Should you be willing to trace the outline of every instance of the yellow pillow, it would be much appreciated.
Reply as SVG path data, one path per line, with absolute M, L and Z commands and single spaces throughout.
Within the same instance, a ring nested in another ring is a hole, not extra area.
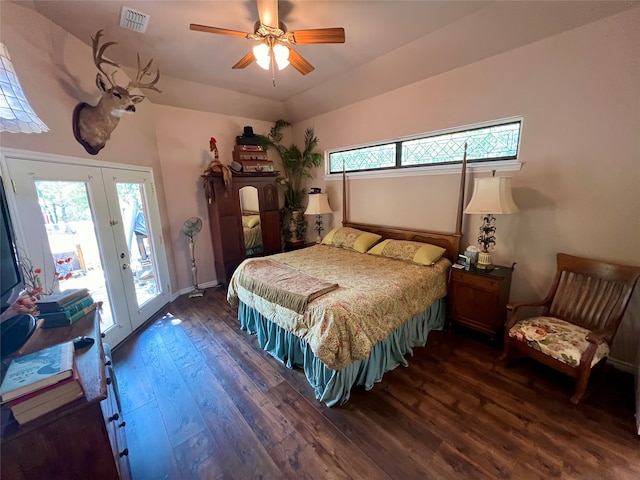
M 366 232 L 348 227 L 337 227 L 327 234 L 322 241 L 322 244 L 331 245 L 342 248 L 354 250 L 363 253 L 370 249 L 374 244 L 380 240 L 381 236 L 370 232 Z
M 381 242 L 370 249 L 367 253 L 408 261 L 424 265 L 432 265 L 443 256 L 446 250 L 441 247 L 424 243 L 409 241 L 388 239 Z
M 248 228 L 252 228 L 256 226 L 260 223 L 260 216 L 258 215 L 244 215 L 242 216 L 243 226 Z

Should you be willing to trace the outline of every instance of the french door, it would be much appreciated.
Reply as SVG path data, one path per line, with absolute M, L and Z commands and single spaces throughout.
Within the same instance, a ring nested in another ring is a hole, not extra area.
M 41 269 L 45 289 L 50 289 L 58 276 L 60 289 L 87 287 L 95 301 L 103 303 L 101 329 L 110 345 L 115 346 L 141 325 L 170 300 L 168 269 L 162 237 L 157 203 L 150 171 L 109 167 L 99 167 L 6 157 L 6 164 L 13 184 L 18 228 L 25 252 L 34 267 Z

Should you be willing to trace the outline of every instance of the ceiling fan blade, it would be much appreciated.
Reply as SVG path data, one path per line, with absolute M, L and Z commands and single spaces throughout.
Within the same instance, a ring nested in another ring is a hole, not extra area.
M 300 30 L 289 32 L 293 37 L 293 43 L 298 44 L 310 44 L 333 43 L 345 43 L 345 30 L 341 27 L 336 27 L 334 28 L 326 28 L 316 29 Z
M 253 51 L 249 51 L 247 54 L 234 65 L 233 65 L 232 69 L 241 69 L 245 68 L 255 61 L 256 59 L 253 53 Z
M 196 24 L 190 24 L 190 29 L 196 31 L 232 36 L 246 38 L 248 34 L 244 32 L 233 30 Z
M 290 52 L 289 57 L 289 61 L 291 65 L 303 75 L 306 75 L 316 69 L 306 60 L 298 53 L 290 47 L 289 48 Z
M 279 23 L 278 16 L 278 0 L 257 0 L 257 5 L 260 22 L 262 24 L 274 28 L 278 28 Z

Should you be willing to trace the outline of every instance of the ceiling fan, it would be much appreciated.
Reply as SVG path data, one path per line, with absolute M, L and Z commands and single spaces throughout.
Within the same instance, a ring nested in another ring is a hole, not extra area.
M 239 31 L 197 24 L 190 24 L 190 30 L 240 37 L 259 41 L 250 52 L 233 65 L 232 69 L 244 69 L 256 60 L 260 67 L 266 69 L 273 69 L 277 66 L 280 70 L 290 64 L 304 76 L 314 70 L 313 66 L 291 47 L 291 45 L 300 44 L 345 43 L 345 29 L 341 27 L 288 31 L 285 25 L 278 20 L 278 0 L 257 0 L 259 19 L 255 24 L 253 33 L 247 33 Z

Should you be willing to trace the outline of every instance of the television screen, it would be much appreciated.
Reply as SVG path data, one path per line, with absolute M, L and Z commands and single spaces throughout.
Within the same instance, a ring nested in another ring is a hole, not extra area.
M 9 306 L 18 299 L 20 293 L 24 288 L 22 275 L 14 239 L 15 239 L 2 178 L 0 177 L 0 287 L 0 306 L 3 314 L 0 318 L 0 358 L 4 358 L 20 348 L 35 331 L 35 318 L 28 314 L 15 314 L 11 311 L 6 311 Z
M 0 176 L 0 211 L 1 215 L 0 234 L 0 306 L 3 312 L 17 297 L 22 288 L 22 277 L 14 240 L 14 234 L 10 216 L 2 178 Z

